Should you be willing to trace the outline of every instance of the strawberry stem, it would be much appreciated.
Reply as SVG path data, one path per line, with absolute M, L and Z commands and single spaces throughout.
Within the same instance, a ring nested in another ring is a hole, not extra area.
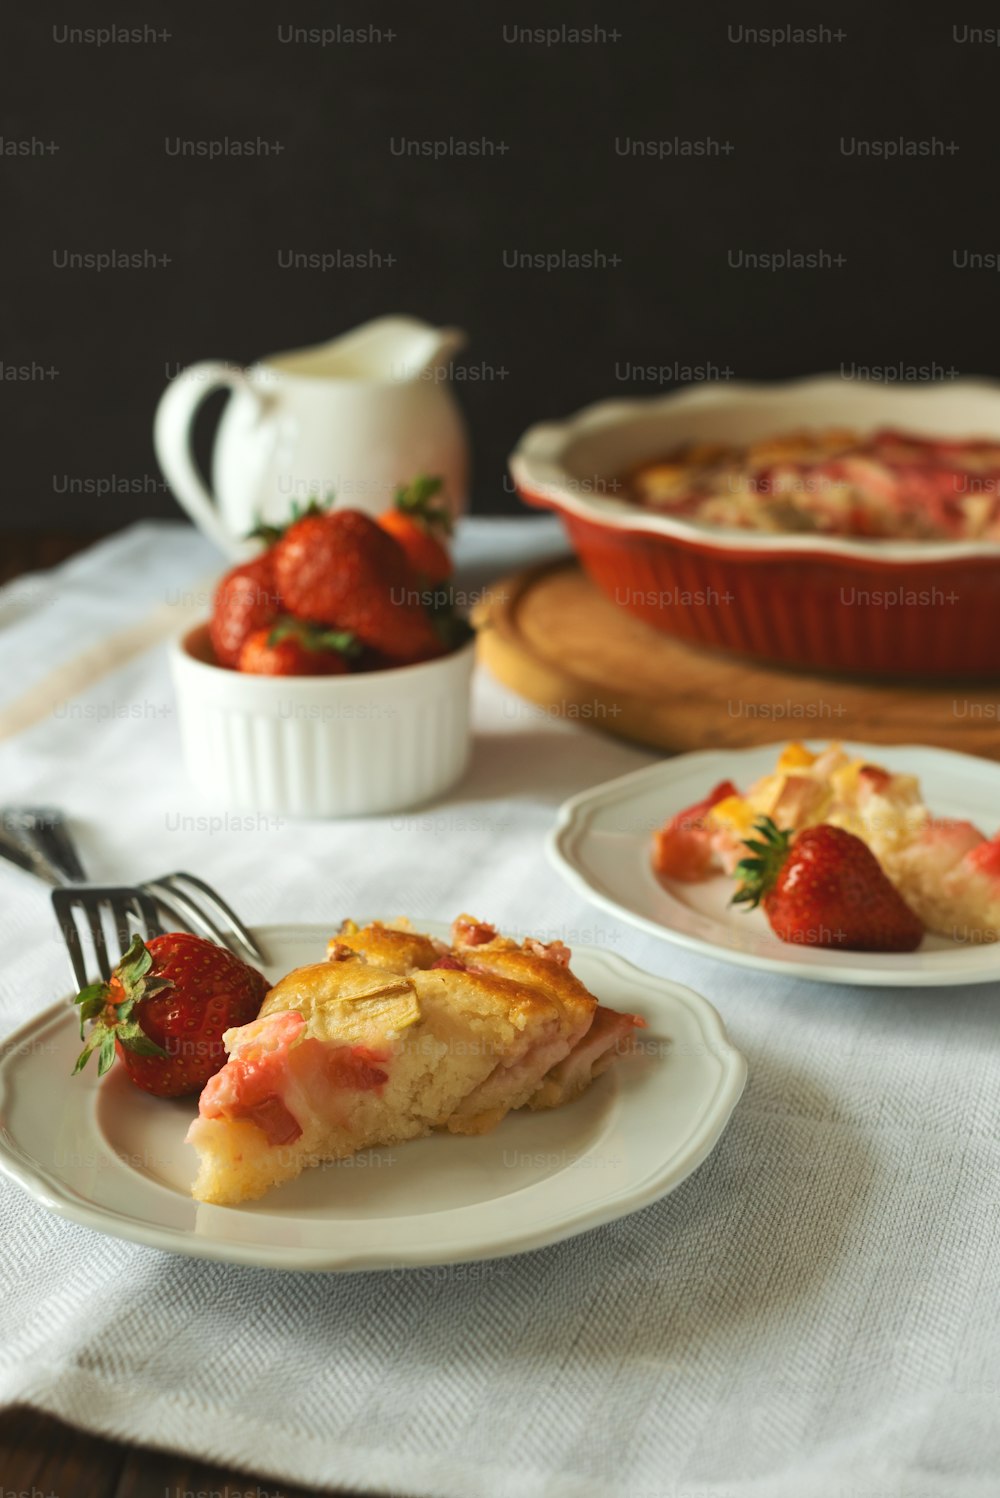
M 133 1016 L 134 1007 L 140 999 L 151 997 L 171 986 L 170 980 L 149 976 L 154 959 L 140 936 L 136 935 L 113 973 L 110 982 L 87 985 L 75 999 L 79 1014 L 81 1039 L 84 1039 L 84 1024 L 93 1021 L 90 1033 L 73 1069 L 74 1075 L 84 1067 L 94 1050 L 98 1050 L 98 1075 L 103 1076 L 114 1062 L 116 1038 L 128 1049 L 144 1055 L 167 1056 L 167 1052 L 149 1038 Z
M 793 835 L 791 831 L 782 831 L 768 816 L 762 816 L 754 824 L 755 837 L 744 840 L 744 845 L 752 856 L 741 859 L 736 866 L 735 872 L 741 882 L 730 903 L 755 908 L 773 887 L 787 858 Z
M 401 485 L 395 490 L 394 503 L 396 509 L 420 521 L 428 531 L 450 535 L 453 527 L 450 513 L 443 498 L 437 498 L 443 490 L 444 480 L 439 476 L 418 475 L 407 485 Z
M 292 504 L 289 518 L 283 525 L 258 519 L 257 524 L 247 533 L 246 540 L 254 539 L 263 541 L 268 549 L 280 540 L 291 526 L 301 519 L 326 513 L 332 508 L 335 500 L 335 495 L 332 491 L 327 493 L 322 503 L 313 499 L 304 507 L 294 500 Z
M 286 616 L 275 623 L 268 637 L 268 645 L 275 645 L 288 638 L 294 638 L 307 650 L 316 652 L 327 651 L 339 654 L 348 658 L 355 657 L 361 653 L 362 647 L 354 634 L 349 631 L 326 629 L 295 618 Z

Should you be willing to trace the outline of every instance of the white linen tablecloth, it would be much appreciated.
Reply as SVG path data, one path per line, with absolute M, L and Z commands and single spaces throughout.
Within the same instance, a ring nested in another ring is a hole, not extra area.
M 454 1268 L 338 1276 L 282 1274 L 190 1260 L 99 1236 L 51 1215 L 0 1176 L 0 1400 L 27 1402 L 111 1438 L 172 1447 L 264 1477 L 437 1498 L 990 1498 L 1000 1493 L 1000 1179 L 998 1029 L 1000 999 L 994 986 L 914 991 L 819 987 L 715 963 L 641 935 L 581 902 L 548 867 L 542 842 L 563 797 L 649 761 L 651 756 L 526 705 L 479 673 L 473 769 L 451 796 L 414 816 L 329 823 L 260 822 L 220 832 L 182 773 L 162 636 L 172 606 L 202 606 L 219 557 L 182 525 L 139 524 L 44 577 L 23 579 L 0 593 L 0 801 L 55 801 L 71 813 L 91 876 L 110 882 L 190 866 L 221 887 L 249 920 L 335 920 L 350 911 L 446 918 L 466 908 L 502 923 L 609 946 L 644 967 L 688 983 L 711 998 L 750 1064 L 749 1088 L 716 1152 L 676 1193 L 640 1213 L 539 1253 Z M 43 889 L 0 865 L 0 1029 L 5 1034 L 66 988 L 65 961 Z M 560 544 L 548 523 L 471 521 L 462 536 L 464 562 L 498 570 Z

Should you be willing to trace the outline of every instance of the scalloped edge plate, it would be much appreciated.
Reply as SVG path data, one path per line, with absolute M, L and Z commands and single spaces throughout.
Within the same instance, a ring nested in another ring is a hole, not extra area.
M 550 858 L 563 878 L 589 901 L 656 937 L 728 963 L 812 981 L 864 986 L 952 986 L 996 981 L 1000 976 L 1000 943 L 967 946 L 929 933 L 917 953 L 873 954 L 814 949 L 815 955 L 804 956 L 806 949 L 785 944 L 773 935 L 761 910 L 745 913 L 728 905 L 733 882 L 722 876 L 699 885 L 661 882 L 652 870 L 650 855 L 651 834 L 667 817 L 702 799 L 712 784 L 727 777 L 744 787 L 773 767 L 782 742 L 739 750 L 706 751 L 684 754 L 592 788 L 563 803 L 547 845 Z M 925 801 L 936 814 L 994 824 L 1000 814 L 1000 765 L 974 756 L 921 746 L 891 746 L 844 742 L 847 751 L 919 776 Z
M 641 971 L 614 954 L 581 947 L 574 952 L 573 969 L 604 1002 L 640 1013 L 649 1021 L 636 1056 L 611 1068 L 577 1101 L 561 1110 L 511 1115 L 495 1132 L 475 1139 L 441 1134 L 310 1171 L 258 1201 L 238 1208 L 207 1206 L 189 1197 L 195 1154 L 182 1140 L 196 1104 L 190 1099 L 164 1102 L 137 1091 L 117 1067 L 99 1084 L 95 1075 L 68 1076 L 80 1044 L 75 1013 L 65 999 L 28 1022 L 0 1046 L 0 1167 L 49 1210 L 96 1231 L 181 1254 L 261 1267 L 314 1271 L 395 1270 L 489 1258 L 540 1248 L 635 1211 L 674 1190 L 713 1150 L 744 1088 L 747 1066 L 709 1002 L 686 987 Z M 322 957 L 331 926 L 285 925 L 257 928 L 271 977 Z M 423 928 L 442 935 L 447 927 L 426 921 Z

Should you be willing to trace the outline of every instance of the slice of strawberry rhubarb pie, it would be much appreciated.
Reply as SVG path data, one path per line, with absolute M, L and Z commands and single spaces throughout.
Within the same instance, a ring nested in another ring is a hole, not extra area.
M 479 1134 L 494 1128 L 512 1108 L 549 1108 L 575 1098 L 620 1054 L 633 1049 L 633 1031 L 643 1020 L 602 1006 L 569 969 L 570 952 L 561 942 L 517 941 L 498 935 L 493 927 L 463 915 L 452 926 L 450 945 L 414 930 L 407 921 L 359 927 L 348 921 L 329 945 L 328 960 L 293 971 L 270 991 L 256 1021 L 225 1033 L 228 1061 L 206 1085 L 187 1137 L 201 1160 L 192 1193 L 202 1201 L 228 1205 L 256 1198 L 313 1164 L 342 1159 L 362 1149 L 399 1143 L 442 1129 L 461 1134 Z
M 969 821 L 933 815 L 924 802 L 918 778 L 851 756 L 840 744 L 831 744 L 816 752 L 795 741 L 783 747 L 774 769 L 741 793 L 729 780 L 717 784 L 704 799 L 674 815 L 653 834 L 652 860 L 655 871 L 665 879 L 690 883 L 736 872 L 765 817 L 779 830 L 795 834 L 826 824 L 851 833 L 867 845 L 891 883 L 928 929 L 957 941 L 983 943 L 1000 940 L 1000 831 L 989 839 Z

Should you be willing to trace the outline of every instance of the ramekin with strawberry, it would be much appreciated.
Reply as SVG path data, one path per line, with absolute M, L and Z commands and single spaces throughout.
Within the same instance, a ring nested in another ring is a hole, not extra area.
M 451 518 L 440 500 L 441 479 L 421 476 L 396 491 L 395 505 L 377 519 L 348 508 L 325 509 L 313 504 L 283 528 L 262 527 L 255 533 L 267 548 L 257 557 L 228 571 L 219 583 L 213 605 L 210 636 L 217 663 L 243 672 L 292 676 L 341 674 L 421 662 L 440 656 L 468 638 L 468 628 L 452 609 L 446 586 L 453 570 L 447 546 Z
M 218 585 L 210 620 L 185 630 L 173 644 L 170 656 L 183 758 L 194 784 L 212 804 L 297 817 L 374 815 L 418 805 L 446 791 L 463 773 L 472 747 L 470 695 L 475 659 L 473 630 L 455 609 L 440 480 L 422 477 L 397 490 L 395 506 L 377 519 L 352 509 L 311 506 L 282 528 L 261 528 L 262 553 L 227 572 Z

